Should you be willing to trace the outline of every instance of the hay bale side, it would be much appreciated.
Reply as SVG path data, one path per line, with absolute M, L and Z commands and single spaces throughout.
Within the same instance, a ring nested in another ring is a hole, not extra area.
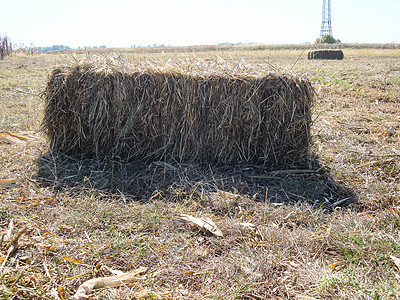
M 126 71 L 114 66 L 109 68 L 93 63 L 87 63 L 55 69 L 49 77 L 45 93 L 46 106 L 43 127 L 50 141 L 50 147 L 52 151 L 87 157 L 106 157 L 119 158 L 142 162 L 155 160 L 170 159 L 181 162 L 194 162 L 232 165 L 241 162 L 266 165 L 270 167 L 278 164 L 296 165 L 306 158 L 310 141 L 311 111 L 313 92 L 309 81 L 291 75 L 268 73 L 261 76 L 252 76 L 241 74 L 232 76 L 221 72 L 213 71 L 186 74 L 183 69 L 179 71 L 158 70 L 154 68 L 133 68 Z
M 342 60 L 344 59 L 344 55 L 342 50 L 315 50 L 317 51 L 312 51 L 308 53 L 308 59 L 318 59 L 337 60 Z

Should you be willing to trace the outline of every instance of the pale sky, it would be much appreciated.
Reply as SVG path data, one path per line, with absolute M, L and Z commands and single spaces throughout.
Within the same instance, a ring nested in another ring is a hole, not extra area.
M 312 43 L 319 37 L 322 18 L 322 0 L 172 0 L 166 1 L 154 0 L 0 0 L 0 35 L 7 34 L 13 43 L 38 46 L 67 45 L 74 48 L 87 46 L 128 47 L 132 45 L 145 45 L 162 44 L 175 46 L 184 45 L 213 45 L 226 42 L 235 43 L 285 44 Z M 333 36 L 345 43 L 400 43 L 400 0 L 331 0 Z

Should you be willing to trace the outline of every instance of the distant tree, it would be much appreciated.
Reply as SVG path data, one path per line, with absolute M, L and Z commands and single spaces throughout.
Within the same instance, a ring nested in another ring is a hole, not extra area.
M 71 49 L 69 46 L 61 45 L 55 45 L 51 46 L 41 47 L 36 47 L 37 51 L 40 52 L 44 52 L 55 51 Z
M 317 39 L 316 42 L 318 44 L 324 43 L 327 44 L 333 44 L 340 43 L 341 41 L 337 39 L 336 40 L 333 36 L 329 35 L 327 35 L 322 38 Z

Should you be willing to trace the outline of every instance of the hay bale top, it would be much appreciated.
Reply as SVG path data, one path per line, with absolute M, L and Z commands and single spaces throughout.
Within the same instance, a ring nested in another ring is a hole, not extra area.
M 303 79 L 286 70 L 275 67 L 267 62 L 253 64 L 242 59 L 238 60 L 225 60 L 219 57 L 213 60 L 209 59 L 192 58 L 180 59 L 153 60 L 149 59 L 139 60 L 127 60 L 121 56 L 117 57 L 90 56 L 78 61 L 71 61 L 54 69 L 54 71 L 59 70 L 66 73 L 72 72 L 74 70 L 79 70 L 79 72 L 97 72 L 106 75 L 116 75 L 122 73 L 129 76 L 134 73 L 151 74 L 155 73 L 179 75 L 196 79 L 207 79 L 211 77 L 222 77 L 228 79 L 247 79 L 251 80 L 267 76 L 276 76 L 284 78 L 287 77 L 293 80 L 294 78 Z
M 235 164 L 242 161 L 267 165 L 284 163 L 291 164 L 304 160 L 310 140 L 311 110 L 313 91 L 308 80 L 278 70 L 267 64 L 263 66 L 246 63 L 242 60 L 236 62 L 219 59 L 212 61 L 193 59 L 160 62 L 147 60 L 126 62 L 122 59 L 105 59 L 101 57 L 93 57 L 84 61 L 54 69 L 49 78 L 45 93 L 46 106 L 43 127 L 49 138 L 51 150 L 86 156 L 115 157 L 137 161 L 150 161 L 170 158 L 176 161 L 190 161 L 223 164 Z

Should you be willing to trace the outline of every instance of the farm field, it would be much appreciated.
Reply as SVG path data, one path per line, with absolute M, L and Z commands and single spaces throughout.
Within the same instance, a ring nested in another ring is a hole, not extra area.
M 134 271 L 131 281 L 119 286 L 92 291 L 91 299 L 400 299 L 400 49 L 344 49 L 344 61 L 307 60 L 307 50 L 248 50 L 242 49 L 195 51 L 186 48 L 175 52 L 153 52 L 125 50 L 78 53 L 73 52 L 29 55 L 17 54 L 0 61 L 0 293 L 3 299 L 72 299 L 81 284 L 90 279 Z M 67 157 L 57 157 L 48 151 L 47 140 L 39 130 L 43 116 L 44 102 L 40 95 L 44 91 L 48 75 L 56 65 L 69 63 L 86 55 L 109 55 L 121 60 L 148 60 L 160 62 L 199 59 L 210 61 L 233 61 L 280 72 L 290 72 L 309 78 L 316 92 L 313 110 L 312 143 L 308 168 L 304 170 L 284 170 L 254 174 L 219 168 L 205 170 L 195 165 L 184 166 L 155 163 L 140 172 L 132 165 L 116 166 L 107 162 L 85 161 Z M 182 219 L 182 215 L 211 219 L 222 232 L 221 237 Z

